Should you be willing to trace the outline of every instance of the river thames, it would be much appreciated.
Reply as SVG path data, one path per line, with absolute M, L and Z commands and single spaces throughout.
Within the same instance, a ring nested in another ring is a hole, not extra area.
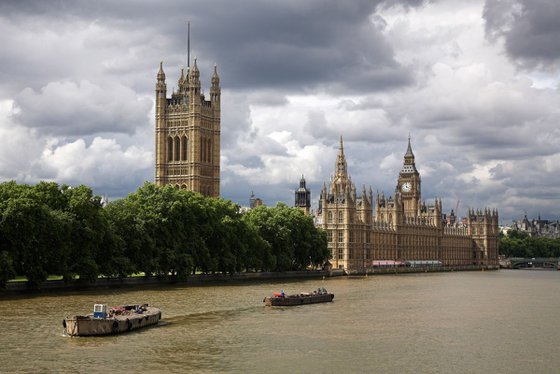
M 560 271 L 501 270 L 481 272 L 462 272 L 330 278 L 323 280 L 286 281 L 198 287 L 158 287 L 138 289 L 127 288 L 0 299 L 0 372 L 13 373 L 137 372 L 160 373 L 312 373 L 551 373 L 560 371 Z M 162 309 L 163 321 L 157 326 L 117 336 L 69 338 L 63 335 L 62 320 L 65 315 L 90 313 L 95 301 L 113 305 L 145 302 Z M 283 288 L 287 293 L 312 290 L 322 286 L 336 295 L 333 303 L 277 308 L 263 307 L 262 298 Z

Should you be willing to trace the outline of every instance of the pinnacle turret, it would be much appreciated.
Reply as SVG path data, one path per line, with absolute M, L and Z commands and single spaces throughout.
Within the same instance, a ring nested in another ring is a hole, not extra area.
M 164 72 L 163 69 L 162 64 L 163 66 L 163 61 L 160 61 L 160 67 L 157 76 L 157 80 L 160 81 L 165 81 L 166 77 Z
M 192 69 L 189 73 L 190 77 L 194 80 L 198 80 L 200 78 L 200 74 L 199 70 L 197 66 L 197 58 L 195 58 L 194 61 L 194 65 Z
M 213 74 L 211 80 L 212 87 L 213 86 L 219 86 L 220 80 L 220 79 L 217 72 L 217 66 L 218 65 L 214 64 L 214 69 Z

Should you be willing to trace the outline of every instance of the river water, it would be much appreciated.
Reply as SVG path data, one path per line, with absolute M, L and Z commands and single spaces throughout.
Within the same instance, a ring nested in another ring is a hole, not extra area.
M 15 373 L 135 372 L 168 373 L 424 373 L 560 373 L 560 271 L 501 270 L 499 271 L 408 274 L 315 280 L 250 283 L 240 285 L 102 290 L 0 299 L 0 372 Z M 62 320 L 64 316 L 89 312 L 96 301 L 113 305 L 145 302 L 162 309 L 163 321 L 157 326 L 117 336 L 69 338 L 63 335 Z M 288 293 L 313 290 L 320 286 L 336 294 L 333 303 L 277 308 L 263 307 L 262 298 L 282 288 Z

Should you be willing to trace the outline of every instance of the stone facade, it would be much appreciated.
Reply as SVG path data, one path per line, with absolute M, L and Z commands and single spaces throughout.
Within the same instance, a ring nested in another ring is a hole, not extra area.
M 185 189 L 201 193 L 206 196 L 218 197 L 220 193 L 220 82 L 215 65 L 211 81 L 210 100 L 206 100 L 201 91 L 200 74 L 195 58 L 193 67 L 185 74 L 183 68 L 178 83 L 177 90 L 172 93 L 171 98 L 167 97 L 166 77 L 161 63 L 157 74 L 155 124 L 156 129 L 155 158 L 155 185 L 165 185 L 170 184 L 178 188 Z
M 440 199 L 436 198 L 433 205 L 427 205 L 421 199 L 421 177 L 415 165 L 415 158 L 409 141 L 402 168 L 398 177 L 394 197 L 377 193 L 374 198 L 371 186 L 367 191 L 364 185 L 359 196 L 348 173 L 341 136 L 334 174 L 328 187 L 324 184 L 321 192 L 316 220 L 318 226 L 326 230 L 333 268 L 352 270 L 364 270 L 372 266 L 375 261 L 386 260 L 397 262 L 420 261 L 440 263 L 444 266 L 498 266 L 498 212 L 494 210 L 469 210 L 466 224 L 448 224 L 442 212 L 442 204 Z

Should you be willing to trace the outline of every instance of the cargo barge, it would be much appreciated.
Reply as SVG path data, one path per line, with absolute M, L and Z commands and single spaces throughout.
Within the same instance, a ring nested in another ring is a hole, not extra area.
M 93 313 L 85 316 L 80 316 L 68 317 L 63 320 L 63 325 L 65 332 L 68 336 L 90 336 L 116 334 L 123 333 L 149 326 L 157 324 L 161 318 L 161 311 L 157 308 L 148 306 L 148 304 L 118 306 L 108 309 L 107 304 L 95 304 Z
M 283 291 L 279 292 L 275 292 L 272 297 L 265 297 L 263 301 L 266 306 L 291 306 L 311 304 L 318 303 L 331 302 L 334 298 L 334 294 L 327 292 L 325 288 L 320 288 L 310 293 L 302 293 L 289 295 L 285 295 Z

